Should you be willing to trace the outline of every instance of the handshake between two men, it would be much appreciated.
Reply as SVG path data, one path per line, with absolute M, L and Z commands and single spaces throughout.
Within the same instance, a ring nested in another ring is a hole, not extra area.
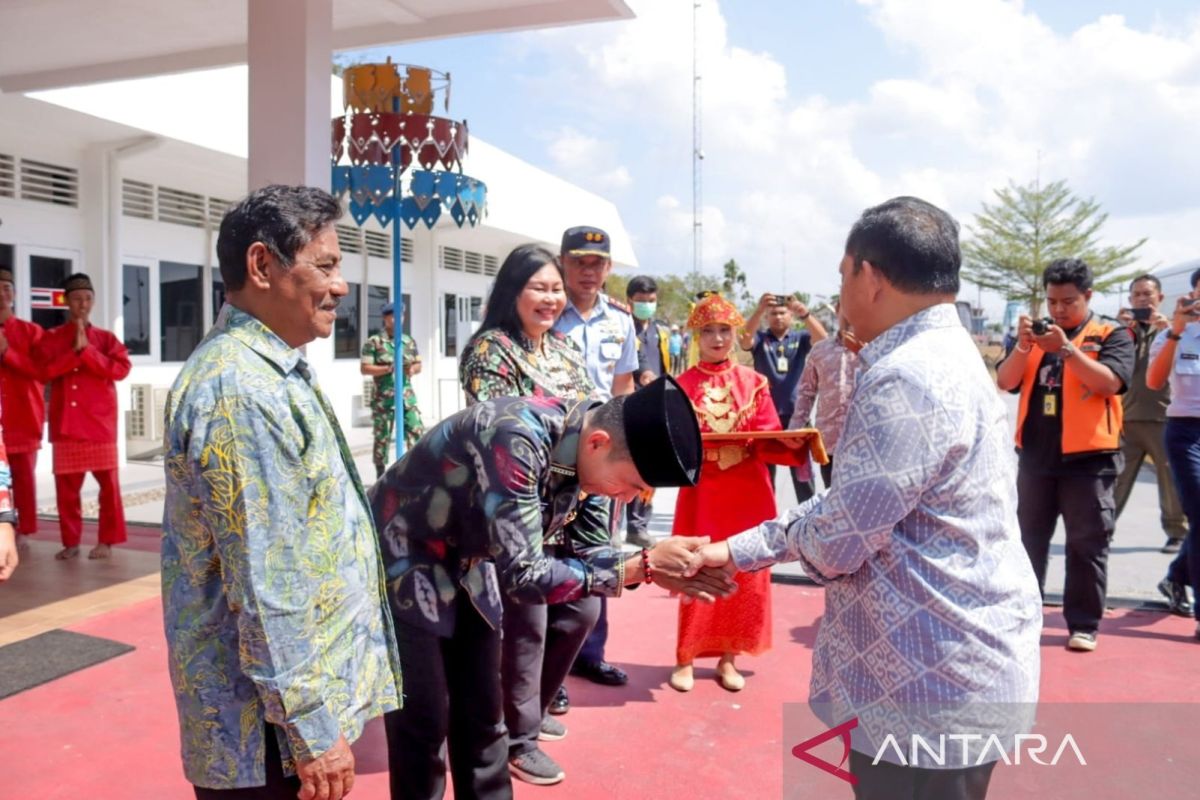
M 645 551 L 645 556 L 635 556 L 626 566 L 627 583 L 652 582 L 676 594 L 682 595 L 685 602 L 695 599 L 709 603 L 736 592 L 737 584 L 733 578 L 734 568 L 730 559 L 728 547 L 723 543 L 711 543 L 710 537 L 693 537 L 671 536 Z

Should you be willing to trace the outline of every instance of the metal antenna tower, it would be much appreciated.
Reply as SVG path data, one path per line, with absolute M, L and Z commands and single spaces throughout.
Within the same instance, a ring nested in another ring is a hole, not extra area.
M 692 101 L 693 121 L 692 182 L 693 196 L 692 200 L 693 220 L 693 274 L 698 275 L 702 269 L 703 229 L 702 188 L 702 162 L 704 158 L 701 136 L 701 80 L 698 61 L 698 23 L 700 0 L 693 0 L 693 84 Z

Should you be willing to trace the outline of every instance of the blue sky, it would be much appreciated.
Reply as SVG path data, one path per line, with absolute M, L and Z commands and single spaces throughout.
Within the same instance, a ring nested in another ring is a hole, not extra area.
M 1198 255 L 1192 231 L 1200 228 L 1194 134 L 1200 125 L 1200 20 L 1195 3 L 1070 0 L 804 0 L 768 2 L 702 0 L 701 70 L 704 99 L 704 271 L 715 274 L 731 256 L 747 269 L 755 292 L 797 288 L 824 295 L 836 290 L 836 266 L 845 232 L 862 208 L 897 194 L 915 194 L 947 207 L 966 227 L 994 189 L 1012 181 L 1065 178 L 1081 195 L 1095 196 L 1112 216 L 1104 234 L 1114 242 L 1150 236 L 1140 267 L 1163 266 Z M 616 201 L 646 273 L 682 273 L 691 268 L 691 0 L 630 0 L 638 19 L 548 31 L 475 37 L 350 54 L 357 60 L 392 59 L 447 70 L 454 76 L 451 116 L 468 118 L 475 134 L 543 168 Z
M 846 232 L 863 208 L 900 194 L 918 195 L 951 211 L 969 237 L 974 216 L 1007 182 L 1065 179 L 1079 195 L 1095 197 L 1111 215 L 1103 235 L 1109 244 L 1149 239 L 1136 266 L 1146 270 L 1200 257 L 1200 162 L 1195 139 L 1200 126 L 1200 7 L 1190 0 L 700 0 L 704 125 L 704 272 L 714 275 L 733 257 L 749 275 L 752 292 L 800 290 L 823 296 L 837 291 L 836 267 Z M 348 54 L 358 61 L 392 59 L 452 72 L 451 116 L 470 120 L 472 134 L 613 201 L 620 211 L 644 272 L 685 274 L 692 267 L 691 156 L 692 0 L 629 0 L 635 20 L 424 43 Z M 230 110 L 246 108 L 244 67 L 44 93 L 43 98 L 103 116 L 123 107 L 122 122 L 190 140 L 204 127 L 204 145 L 244 154 L 244 119 L 198 120 L 187 113 L 195 93 L 216 93 Z M 983 294 L 984 305 L 998 315 L 1003 299 Z M 157 97 L 153 104 L 127 102 L 130 94 Z M 1115 310 L 1118 299 L 1101 300 L 1101 310 Z

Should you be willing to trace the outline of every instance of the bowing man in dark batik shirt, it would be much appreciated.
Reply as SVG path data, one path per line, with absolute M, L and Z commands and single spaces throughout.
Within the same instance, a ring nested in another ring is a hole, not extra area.
M 691 552 L 705 539 L 670 539 L 630 556 L 609 545 L 609 498 L 631 499 L 652 487 L 695 485 L 702 455 L 697 422 L 686 396 L 670 378 L 662 378 L 632 395 L 620 396 L 606 403 L 534 397 L 500 398 L 482 402 L 438 424 L 374 486 L 369 497 L 381 541 L 406 690 L 403 709 L 386 716 L 392 798 L 441 798 L 447 769 L 440 750 L 446 739 L 456 798 L 511 798 L 500 677 L 501 592 L 519 603 L 562 603 L 593 595 L 617 597 L 624 587 L 649 581 L 708 600 L 732 588 L 723 574 L 707 573 L 698 584 L 679 580 Z M 544 540 L 564 534 L 568 552 L 552 558 L 543 551 Z

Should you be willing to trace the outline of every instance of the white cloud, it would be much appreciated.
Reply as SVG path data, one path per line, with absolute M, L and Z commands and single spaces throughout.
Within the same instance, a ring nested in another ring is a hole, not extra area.
M 787 280 L 811 281 L 815 292 L 831 292 L 845 232 L 863 208 L 897 194 L 914 194 L 943 205 L 965 223 L 1008 181 L 1066 179 L 1081 196 L 1094 196 L 1112 216 L 1105 233 L 1114 242 L 1149 236 L 1144 266 L 1196 256 L 1195 229 L 1200 213 L 1200 159 L 1195 158 L 1195 131 L 1200 130 L 1200 16 L 1181 27 L 1135 30 L 1120 16 L 1106 14 L 1068 34 L 1056 32 L 1016 0 L 858 0 L 863 12 L 895 50 L 914 56 L 916 67 L 905 74 L 880 75 L 862 95 L 842 102 L 790 90 L 779 58 L 732 43 L 718 3 L 706 0 L 701 7 L 701 60 L 704 125 L 704 267 L 714 274 L 726 258 L 737 257 L 758 290 L 776 287 L 785 257 Z M 550 146 L 554 163 L 595 156 L 603 174 L 624 164 L 633 182 L 671 157 L 679 167 L 670 191 L 645 200 L 645 215 L 624 214 L 637 235 L 642 263 L 670 272 L 691 267 L 691 218 L 685 168 L 691 145 L 691 3 L 631 2 L 638 17 L 631 22 L 536 34 L 576 93 L 602 108 L 588 131 L 621 127 L 623 152 L 588 150 L 600 146 L 592 137 L 561 137 Z
M 615 163 L 616 157 L 614 144 L 583 133 L 569 126 L 560 129 L 551 136 L 548 146 L 548 152 L 555 169 L 580 185 L 603 192 L 624 189 L 634 181 L 626 165 Z

